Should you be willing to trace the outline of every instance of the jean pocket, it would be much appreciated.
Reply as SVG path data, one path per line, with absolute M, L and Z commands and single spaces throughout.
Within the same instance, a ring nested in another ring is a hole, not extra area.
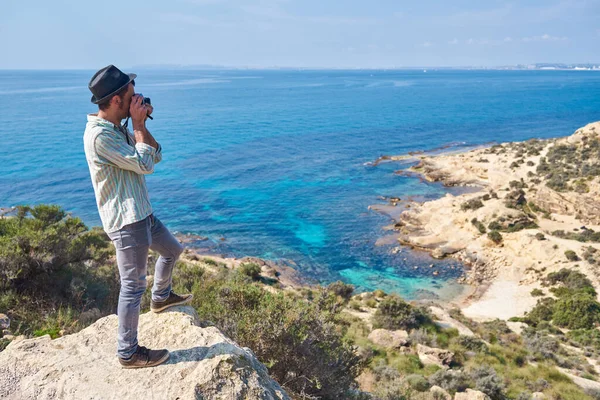
M 119 235 L 117 242 L 119 248 L 123 249 L 140 246 L 151 246 L 151 235 L 150 230 L 147 224 L 141 224 L 136 226 L 129 226 L 120 230 Z

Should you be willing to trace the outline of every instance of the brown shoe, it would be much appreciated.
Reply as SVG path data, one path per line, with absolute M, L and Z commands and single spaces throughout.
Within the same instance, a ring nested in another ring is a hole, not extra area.
M 171 291 L 168 298 L 166 300 L 157 302 L 155 301 L 151 301 L 151 311 L 158 313 L 170 307 L 185 304 L 191 301 L 194 295 L 190 294 L 182 295 L 183 296 L 178 295 L 172 291 Z
M 153 367 L 161 364 L 168 360 L 170 355 L 169 351 L 165 349 L 157 350 L 151 350 L 147 348 L 139 345 L 136 351 L 129 359 L 125 359 L 119 358 L 119 361 L 123 368 L 127 369 L 138 368 Z

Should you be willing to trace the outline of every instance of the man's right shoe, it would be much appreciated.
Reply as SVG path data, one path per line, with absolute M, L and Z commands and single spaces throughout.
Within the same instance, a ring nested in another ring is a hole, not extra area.
M 163 301 L 158 302 L 151 299 L 151 311 L 158 313 L 163 311 L 168 308 L 179 305 L 182 305 L 188 303 L 192 300 L 193 296 L 192 294 L 179 295 L 171 291 L 167 299 Z
M 161 364 L 168 360 L 170 355 L 169 351 L 165 349 L 157 350 L 151 350 L 147 348 L 139 345 L 136 351 L 129 359 L 124 359 L 119 357 L 119 361 L 122 367 L 126 369 L 153 367 Z

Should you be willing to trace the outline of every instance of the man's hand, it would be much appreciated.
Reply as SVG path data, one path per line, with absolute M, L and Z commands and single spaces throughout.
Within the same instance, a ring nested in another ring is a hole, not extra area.
M 144 126 L 145 121 L 147 117 L 149 111 L 152 112 L 152 110 L 148 110 L 148 106 L 142 103 L 144 97 L 135 94 L 132 99 L 129 112 L 135 129 L 136 127 L 140 127 Z

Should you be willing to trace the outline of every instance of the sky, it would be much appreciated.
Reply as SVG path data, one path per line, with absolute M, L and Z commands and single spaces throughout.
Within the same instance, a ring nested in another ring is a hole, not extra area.
M 219 65 L 235 67 L 380 68 L 431 66 L 495 66 L 549 62 L 576 63 L 600 63 L 600 0 L 539 0 L 507 1 L 426 0 L 414 1 L 372 0 L 367 1 L 351 0 L 75 0 L 0 0 L 0 69 L 97 69 L 110 63 L 123 67 L 154 65 Z

